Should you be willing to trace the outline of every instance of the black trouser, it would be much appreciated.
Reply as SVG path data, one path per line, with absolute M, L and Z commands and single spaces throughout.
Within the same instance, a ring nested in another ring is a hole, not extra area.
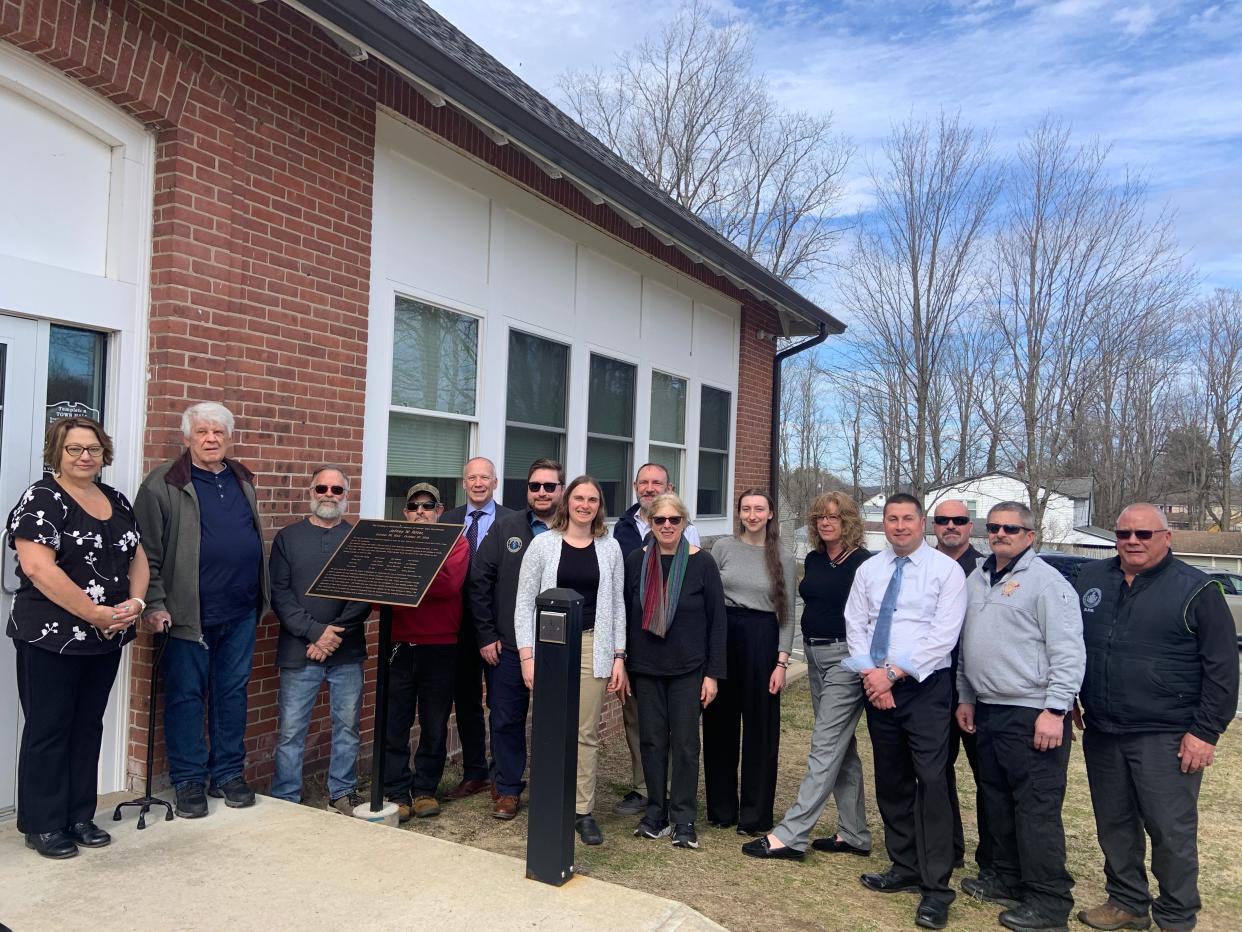
M 103 730 L 103 718 L 120 659 L 120 649 L 97 655 L 61 655 L 15 638 L 17 683 L 19 699 L 25 720 L 18 757 L 17 830 L 29 834 L 45 834 L 65 829 L 73 824 L 93 818 L 97 805 L 97 773 Z
M 488 780 L 489 776 L 486 754 L 486 728 L 483 709 L 483 664 L 472 623 L 463 623 L 457 646 L 457 662 L 454 701 L 456 723 L 462 752 L 463 780 Z
M 1084 734 L 1084 752 L 1099 841 L 1105 857 L 1106 890 L 1111 902 L 1131 913 L 1146 914 L 1149 908 L 1157 924 L 1164 929 L 1193 929 L 1201 904 L 1197 884 L 1197 802 L 1203 773 L 1182 774 L 1177 755 L 1183 733 L 1112 734 L 1088 727 Z M 1152 840 L 1151 869 L 1159 885 L 1159 896 L 1152 902 L 1146 874 L 1144 829 Z
M 935 671 L 922 682 L 906 677 L 892 687 L 896 708 L 882 711 L 868 703 L 866 708 L 868 727 L 873 748 L 876 801 L 885 827 L 885 846 L 896 873 L 917 880 L 923 895 L 944 905 L 952 902 L 956 893 L 948 886 L 953 866 L 952 814 L 947 775 L 949 733 L 948 710 L 953 695 L 947 670 Z
M 736 608 L 728 608 L 727 677 L 720 681 L 717 697 L 705 710 L 703 720 L 703 750 L 707 816 L 712 823 L 729 824 L 735 822 L 753 833 L 772 829 L 780 731 L 780 697 L 769 692 L 768 685 L 778 657 L 778 625 L 775 614 Z M 741 745 L 740 805 L 738 772 L 740 731 Z
M 442 777 L 447 753 L 448 722 L 453 703 L 456 645 L 418 645 L 398 643 L 391 654 L 388 693 L 388 716 L 385 743 L 384 787 L 386 798 L 406 802 L 412 796 L 433 796 Z M 410 769 L 410 735 L 417 711 L 420 735 L 414 759 L 414 773 Z
M 975 806 L 979 840 L 974 852 L 974 859 L 981 872 L 989 870 L 993 861 L 992 847 L 985 809 L 979 789 L 979 767 L 976 735 L 964 732 L 957 725 L 955 712 L 959 700 L 955 692 L 951 705 L 949 751 L 947 773 L 950 791 L 950 800 L 953 812 L 954 863 L 965 859 L 965 846 L 955 768 L 959 753 L 959 745 L 965 749 L 968 762 L 976 784 Z
M 678 824 L 694 823 L 697 816 L 697 795 L 700 747 L 698 730 L 703 673 L 699 670 L 676 676 L 653 676 L 636 673 L 641 756 L 648 797 L 646 818 L 661 825 L 666 819 Z
M 979 759 L 978 771 L 979 793 L 984 805 L 992 837 L 993 867 L 1002 885 L 1020 894 L 1020 899 L 1039 910 L 1047 918 L 1065 922 L 1074 906 L 1071 892 L 1074 882 L 1066 868 L 1066 852 L 1062 813 L 1071 743 L 1071 723 L 1067 715 L 1063 724 L 1063 741 L 1058 748 L 1039 752 L 1033 745 L 1035 722 L 1042 710 L 977 702 L 975 711 Z

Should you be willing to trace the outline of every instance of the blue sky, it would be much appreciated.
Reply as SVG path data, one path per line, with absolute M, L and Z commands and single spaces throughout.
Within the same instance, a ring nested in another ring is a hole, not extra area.
M 832 113 L 837 127 L 859 147 L 849 186 L 848 210 L 866 211 L 870 198 L 867 163 L 878 159 L 880 144 L 894 122 L 944 109 L 960 111 L 965 121 L 993 132 L 996 153 L 1011 154 L 1026 130 L 1047 113 L 1070 123 L 1081 142 L 1096 138 L 1112 145 L 1111 163 L 1118 174 L 1137 169 L 1148 178 L 1155 211 L 1166 205 L 1175 215 L 1175 230 L 1204 287 L 1242 287 L 1242 0 L 1214 4 L 1155 0 L 1134 3 L 1117 0 L 951 0 L 939 3 L 783 0 L 714 0 L 714 5 L 747 21 L 753 29 L 758 63 L 777 99 L 790 108 Z M 599 0 L 430 0 L 437 10 L 531 84 L 559 103 L 555 79 L 565 69 L 610 64 L 613 55 L 658 29 L 671 12 L 672 4 L 638 4 Z

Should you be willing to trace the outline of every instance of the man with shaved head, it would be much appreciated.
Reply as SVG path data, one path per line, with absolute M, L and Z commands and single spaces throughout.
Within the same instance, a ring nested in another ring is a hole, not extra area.
M 1212 763 L 1216 743 L 1236 711 L 1238 700 L 1238 666 L 1234 624 L 1218 583 L 1172 555 L 1167 521 L 1160 510 L 1146 503 L 1126 507 L 1116 521 L 1117 557 L 1086 564 L 1077 579 L 1086 648 L 1086 671 L 1080 694 L 1085 722 L 1084 753 L 1100 844 L 1105 857 L 1107 902 L 1077 914 L 1080 921 L 1096 929 L 1148 929 L 1153 917 L 1160 929 L 1193 929 L 1201 905 L 1197 885 L 1197 802 L 1204 769 Z M 1144 831 L 1152 840 L 1151 868 L 1160 892 L 1153 901 L 1146 876 Z

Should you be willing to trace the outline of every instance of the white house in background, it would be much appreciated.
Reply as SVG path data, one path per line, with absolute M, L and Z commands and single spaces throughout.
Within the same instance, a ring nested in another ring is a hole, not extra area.
M 1044 546 L 1058 548 L 1099 548 L 1110 551 L 1115 545 L 1115 538 L 1111 532 L 1093 525 L 1093 479 L 1089 478 L 1060 478 L 1051 483 L 1043 520 L 1042 539 Z M 976 522 L 976 531 L 982 533 L 982 523 L 991 507 L 1003 501 L 1028 502 L 1026 485 L 1017 474 L 997 471 L 978 476 L 965 478 L 931 488 L 925 495 L 925 506 L 929 514 L 939 502 L 948 499 L 962 499 Z

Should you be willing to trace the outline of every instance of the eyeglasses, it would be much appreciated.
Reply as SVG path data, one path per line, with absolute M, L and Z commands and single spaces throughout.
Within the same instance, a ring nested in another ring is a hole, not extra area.
M 433 501 L 415 501 L 413 502 L 407 502 L 406 511 L 434 511 L 439 505 Z
M 673 515 L 669 516 L 652 516 L 652 522 L 654 525 L 661 526 L 668 524 L 674 527 L 679 526 L 683 520 L 681 515 Z
M 1138 540 L 1144 541 L 1151 540 L 1156 531 L 1149 529 L 1142 529 L 1130 530 L 1116 529 L 1115 532 L 1117 539 L 1122 541 L 1129 540 L 1132 536 Z
M 528 490 L 533 493 L 540 491 L 540 489 L 546 493 L 553 493 L 559 486 L 560 482 L 532 482 L 527 483 Z
M 81 457 L 84 452 L 88 454 L 92 459 L 101 457 L 103 453 L 103 447 L 99 445 L 84 446 L 76 444 L 70 444 L 63 447 L 64 452 L 74 459 Z
M 951 524 L 958 526 L 964 526 L 970 522 L 971 518 L 967 516 L 938 516 L 933 517 L 934 524 L 938 526 L 945 526 Z
M 828 521 L 836 522 L 841 520 L 841 516 L 838 514 L 812 514 L 811 517 L 813 522 Z
M 1019 525 L 990 523 L 985 524 L 986 529 L 989 534 L 997 534 L 1002 531 L 1008 535 L 1015 535 L 1023 531 L 1030 532 L 1032 529 Z
M 326 495 L 329 491 L 334 495 L 340 496 L 344 495 L 346 491 L 345 487 L 338 485 L 317 484 L 313 487 L 313 491 L 319 495 Z

